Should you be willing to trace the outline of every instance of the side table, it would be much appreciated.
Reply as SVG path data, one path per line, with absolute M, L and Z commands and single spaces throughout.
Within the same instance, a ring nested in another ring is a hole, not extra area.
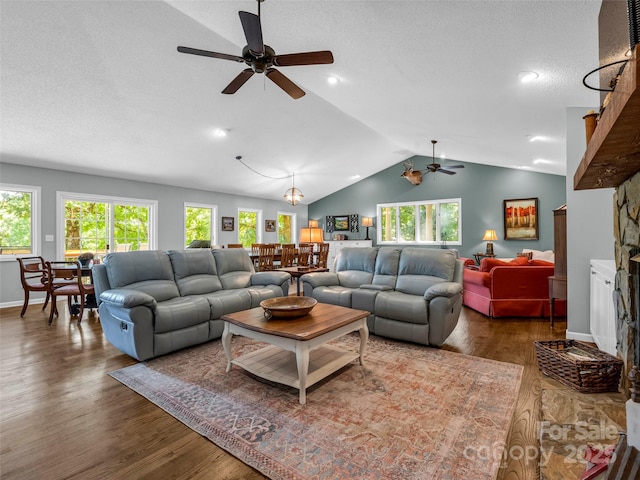
M 477 264 L 479 265 L 481 262 L 482 258 L 495 258 L 496 255 L 494 254 L 489 254 L 481 252 L 477 252 L 479 253 L 474 253 L 473 255 Z

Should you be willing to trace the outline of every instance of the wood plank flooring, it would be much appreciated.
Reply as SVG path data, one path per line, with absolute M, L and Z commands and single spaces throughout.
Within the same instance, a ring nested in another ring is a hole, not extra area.
M 59 305 L 60 316 L 51 327 L 47 326 L 48 311 L 42 312 L 39 305 L 30 306 L 24 318 L 19 317 L 19 307 L 0 309 L 0 475 L 2 479 L 214 479 L 218 480 L 261 479 L 266 478 L 194 432 L 154 405 L 107 375 L 111 371 L 137 362 L 110 345 L 103 336 L 97 314 L 86 313 L 80 326 L 68 316 L 65 303 Z M 537 445 L 536 432 L 540 398 L 540 374 L 537 367 L 533 341 L 563 338 L 567 323 L 558 322 L 554 331 L 550 331 L 548 319 L 490 319 L 472 310 L 464 308 L 458 326 L 443 348 L 450 351 L 524 365 L 524 377 L 506 449 L 514 454 L 505 458 L 498 476 L 500 480 L 538 479 L 537 461 L 520 457 L 521 449 Z

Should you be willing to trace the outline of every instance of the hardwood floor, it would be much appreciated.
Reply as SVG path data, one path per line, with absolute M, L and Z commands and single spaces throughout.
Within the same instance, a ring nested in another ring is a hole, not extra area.
M 24 318 L 19 318 L 20 307 L 0 309 L 0 476 L 4 479 L 114 479 L 118 478 L 153 479 L 261 479 L 265 477 L 228 454 L 131 390 L 109 377 L 106 373 L 137 362 L 110 345 L 103 336 L 97 314 L 86 313 L 80 326 L 69 316 L 62 301 L 59 305 L 60 316 L 51 327 L 47 326 L 48 311 L 42 312 L 39 305 L 30 306 Z M 554 331 L 550 331 L 548 319 L 506 319 L 492 320 L 472 310 L 464 308 L 458 326 L 443 348 L 450 351 L 524 365 L 524 377 L 506 449 L 514 454 L 506 456 L 498 476 L 502 480 L 538 479 L 536 460 L 522 458 L 521 449 L 537 445 L 536 434 L 541 375 L 537 368 L 533 341 L 564 337 L 566 323 L 558 322 Z

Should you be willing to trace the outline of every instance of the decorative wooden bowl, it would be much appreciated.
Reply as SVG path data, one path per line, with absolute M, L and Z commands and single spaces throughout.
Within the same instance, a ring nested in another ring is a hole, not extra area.
M 264 300 L 259 304 L 264 310 L 264 316 L 268 319 L 274 318 L 285 319 L 297 318 L 305 315 L 309 313 L 317 303 L 317 300 L 311 297 L 301 296 L 288 296 L 284 297 L 280 297 Z

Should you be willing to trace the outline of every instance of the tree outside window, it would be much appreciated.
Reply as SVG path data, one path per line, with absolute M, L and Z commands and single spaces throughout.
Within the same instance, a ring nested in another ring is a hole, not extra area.
M 295 218 L 294 214 L 288 213 L 278 213 L 277 221 L 278 235 L 278 242 L 281 244 L 288 244 L 295 243 L 295 239 L 294 235 L 295 231 Z
M 259 243 L 261 240 L 261 233 L 258 226 L 261 219 L 261 211 L 257 210 L 246 210 L 238 209 L 238 243 L 242 244 L 244 248 L 250 248 L 253 243 Z
M 211 245 L 215 245 L 215 233 L 213 227 L 216 223 L 216 215 L 217 207 L 215 206 L 192 204 L 185 204 L 185 247 L 190 245 L 193 241 L 206 241 Z
M 11 185 L 0 185 L 0 256 L 31 255 L 39 255 L 39 247 L 37 235 L 38 218 L 37 213 L 37 200 L 39 191 L 38 187 Z

